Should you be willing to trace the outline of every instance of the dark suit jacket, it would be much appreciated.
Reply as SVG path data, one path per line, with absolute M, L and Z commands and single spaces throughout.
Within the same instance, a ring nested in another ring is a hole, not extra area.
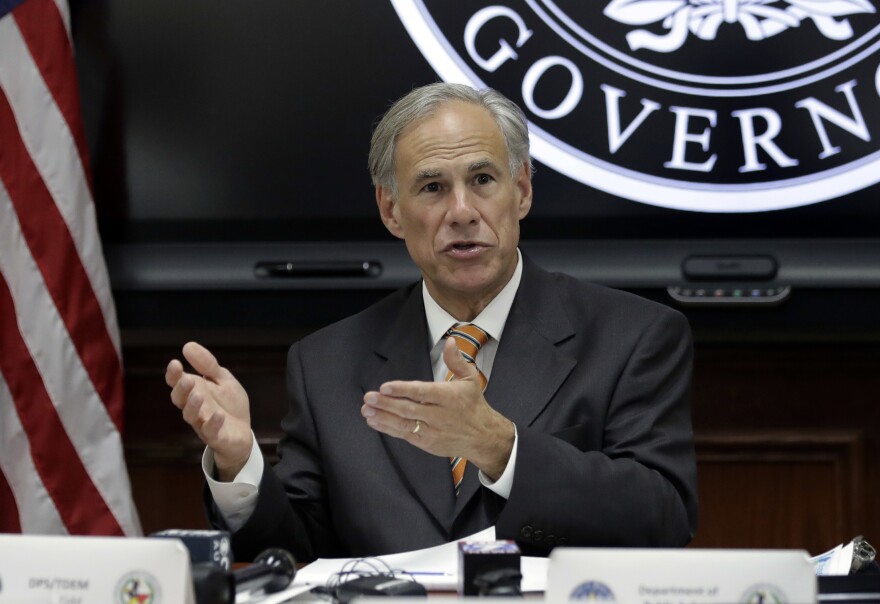
M 516 539 L 528 554 L 546 554 L 554 546 L 682 546 L 692 538 L 697 522 L 696 473 L 689 403 L 692 351 L 690 333 L 684 316 L 664 306 L 627 294 L 544 271 L 525 258 L 523 277 L 504 330 L 485 395 L 491 406 L 516 423 L 519 440 L 513 487 L 507 501 L 480 485 L 476 468 L 468 464 L 459 498 L 453 495 L 448 461 L 370 429 L 360 413 L 364 393 L 391 379 L 432 381 L 427 327 L 420 284 L 405 288 L 362 312 L 312 334 L 291 347 L 288 362 L 289 413 L 282 422 L 281 461 L 263 473 L 257 507 L 250 520 L 232 537 L 236 559 L 248 559 L 270 546 L 286 547 L 301 562 L 318 557 L 363 556 L 418 549 L 463 537 L 495 523 L 498 539 Z

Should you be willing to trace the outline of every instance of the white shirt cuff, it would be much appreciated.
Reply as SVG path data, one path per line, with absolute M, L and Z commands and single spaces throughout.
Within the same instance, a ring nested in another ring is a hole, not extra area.
M 497 481 L 493 481 L 480 470 L 478 474 L 481 484 L 505 499 L 508 499 L 511 491 L 515 469 L 518 440 L 518 432 L 514 423 L 515 436 L 511 454 L 507 465 L 504 471 Z
M 246 464 L 231 482 L 221 482 L 214 479 L 214 459 L 213 450 L 206 447 L 202 459 L 202 468 L 209 488 L 215 503 L 222 515 L 230 531 L 235 532 L 247 522 L 256 507 L 258 494 L 258 488 L 264 469 L 264 461 L 255 436 L 252 432 L 252 449 Z

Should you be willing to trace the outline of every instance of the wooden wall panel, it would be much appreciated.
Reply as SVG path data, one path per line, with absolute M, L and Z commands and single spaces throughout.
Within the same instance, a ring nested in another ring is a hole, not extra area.
M 701 521 L 693 547 L 801 547 L 815 555 L 853 536 L 863 525 L 863 442 L 861 433 L 813 430 L 800 432 L 704 433 L 697 436 L 698 467 Z
M 209 528 L 203 508 L 202 499 L 202 481 L 199 476 L 199 464 L 179 459 L 160 460 L 143 456 L 143 451 L 127 447 L 128 466 L 133 493 L 145 535 L 168 528 L 205 529 Z
M 203 482 L 200 464 L 203 446 L 170 401 L 168 388 L 164 381 L 165 366 L 173 358 L 181 358 L 180 347 L 192 333 L 184 335 L 173 332 L 148 331 L 134 333 L 124 331 L 125 385 L 127 402 L 125 435 L 126 455 L 133 491 L 145 534 L 168 528 L 208 528 L 201 502 Z M 195 333 L 195 339 L 210 347 L 221 363 L 236 375 L 246 388 L 252 401 L 252 421 L 262 445 L 271 456 L 279 434 L 279 422 L 285 410 L 285 364 L 287 344 L 261 334 L 204 332 Z M 295 338 L 299 334 L 279 333 L 276 338 Z
M 701 505 L 705 517 L 695 543 L 716 546 L 735 545 L 802 548 L 817 554 L 860 533 L 873 543 L 880 540 L 880 435 L 880 344 L 869 342 L 810 342 L 698 343 L 695 361 L 693 415 L 698 447 Z M 727 500 L 732 490 L 753 489 L 752 502 L 767 501 L 787 512 L 786 530 L 776 529 L 771 539 L 753 528 L 764 522 L 755 505 L 741 514 Z M 775 448 L 765 435 L 774 433 L 787 440 Z M 781 484 L 793 490 L 790 495 L 781 494 Z M 727 434 L 728 442 L 718 441 L 717 434 Z

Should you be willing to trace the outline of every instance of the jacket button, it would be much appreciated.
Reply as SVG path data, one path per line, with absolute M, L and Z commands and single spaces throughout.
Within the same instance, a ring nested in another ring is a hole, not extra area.
M 554 535 L 551 534 L 546 536 L 544 543 L 548 546 L 552 547 L 556 543 L 556 539 Z
M 538 529 L 533 532 L 532 537 L 533 541 L 537 543 L 539 543 L 543 541 L 544 537 L 544 533 L 542 530 Z
M 533 529 L 531 526 L 527 525 L 521 528 L 521 535 L 526 538 L 530 537 L 532 535 Z

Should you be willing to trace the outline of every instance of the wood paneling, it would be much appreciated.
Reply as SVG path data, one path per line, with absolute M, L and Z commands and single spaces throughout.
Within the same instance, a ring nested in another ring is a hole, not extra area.
M 880 344 L 868 342 L 793 342 L 786 343 L 698 344 L 695 359 L 693 417 L 697 440 L 702 518 L 695 544 L 716 546 L 797 547 L 816 554 L 861 533 L 870 541 L 880 541 L 880 520 L 873 511 L 880 507 Z
M 813 430 L 798 432 L 777 431 L 773 432 L 705 433 L 697 435 L 699 489 L 701 510 L 700 528 L 692 546 L 697 547 L 800 547 L 816 554 L 841 541 L 850 539 L 863 525 L 863 441 L 861 432 L 840 432 Z

